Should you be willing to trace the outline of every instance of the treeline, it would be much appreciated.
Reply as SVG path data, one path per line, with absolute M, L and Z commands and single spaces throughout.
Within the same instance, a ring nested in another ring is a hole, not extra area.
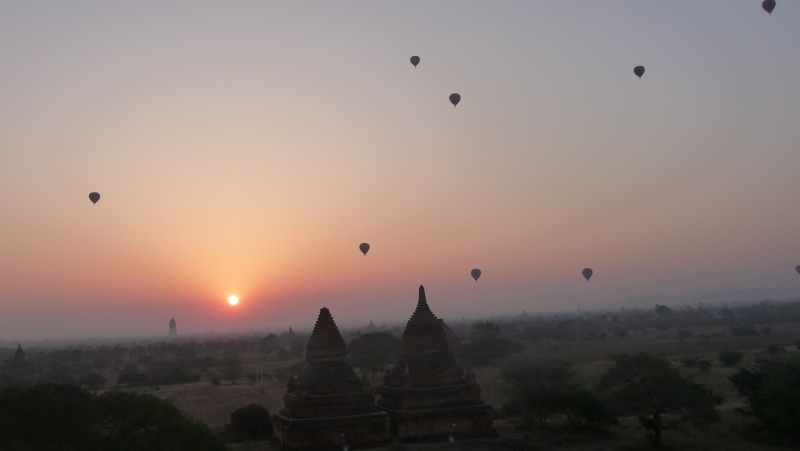
M 800 323 L 800 302 L 764 302 L 755 304 L 728 306 L 670 307 L 656 304 L 652 309 L 621 310 L 614 312 L 584 312 L 548 315 L 523 315 L 501 318 L 493 321 L 501 328 L 503 335 L 514 341 L 533 342 L 547 340 L 570 341 L 590 341 L 626 337 L 629 333 L 646 331 L 652 329 L 663 331 L 671 330 L 676 339 L 695 337 L 694 328 L 725 327 L 731 335 L 747 335 L 770 334 L 774 325 Z M 470 340 L 472 324 L 462 323 L 450 324 L 462 340 Z
M 165 450 L 222 451 L 226 449 L 224 442 L 202 423 L 187 418 L 174 406 L 151 395 L 113 391 L 101 395 L 97 395 L 73 385 L 44 384 L 24 389 L 11 388 L 0 392 L 0 449 L 17 450 L 65 450 L 69 449 L 114 451 L 118 450 L 141 451 L 161 449 Z
M 244 377 L 254 376 L 245 373 L 246 358 L 266 361 L 294 360 L 302 357 L 308 337 L 292 333 L 279 336 L 272 334 L 225 340 L 185 341 L 163 341 L 158 343 L 91 347 L 82 345 L 76 349 L 28 350 L 24 363 L 14 362 L 12 352 L 6 352 L 6 360 L 0 363 L 0 390 L 11 387 L 26 387 L 38 384 L 71 384 L 93 389 L 118 385 L 127 386 L 147 386 L 155 388 L 161 385 L 191 383 L 205 378 L 216 385 L 226 381 L 233 383 Z

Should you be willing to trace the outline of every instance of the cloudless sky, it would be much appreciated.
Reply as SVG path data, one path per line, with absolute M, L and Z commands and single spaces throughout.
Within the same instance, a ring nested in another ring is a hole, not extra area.
M 324 305 L 341 325 L 406 320 L 414 310 L 418 285 L 424 283 L 433 312 L 445 318 L 602 307 L 625 296 L 663 293 L 680 295 L 735 288 L 796 287 L 800 295 L 800 171 L 800 1 L 779 0 L 772 16 L 761 10 L 760 0 L 666 1 L 341 2 L 57 1 L 0 2 L 0 340 L 162 334 L 174 316 L 180 332 L 266 330 L 310 326 Z M 579 273 L 588 265 L 596 273 L 588 284 Z M 463 96 L 456 109 L 447 100 L 453 91 Z M 476 266 L 484 272 L 478 284 L 469 275 Z M 362 241 L 373 247 L 365 258 L 357 248 Z M 92 190 L 103 196 L 94 207 L 87 197 Z M 642 80 L 632 73 L 637 64 L 647 67 Z M 234 293 L 242 300 L 235 308 L 225 302 Z M 416 69 L 408 61 L 413 54 L 422 58 Z

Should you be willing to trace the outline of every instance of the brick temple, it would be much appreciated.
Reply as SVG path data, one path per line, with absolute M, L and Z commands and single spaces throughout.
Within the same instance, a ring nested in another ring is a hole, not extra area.
M 322 308 L 306 348 L 306 365 L 298 377 L 290 377 L 284 398 L 285 408 L 272 418 L 274 436 L 285 449 L 312 449 L 352 447 L 366 447 L 386 443 L 390 437 L 388 415 L 376 407 L 374 396 L 368 392 L 348 362 L 345 343 L 328 309 Z
M 456 361 L 449 343 L 445 324 L 433 314 L 427 303 L 424 288 L 420 286 L 417 306 L 403 333 L 401 354 L 394 368 L 386 371 L 383 385 L 379 390 L 381 397 L 377 405 L 391 416 L 391 435 L 405 441 L 447 439 L 452 436 L 458 438 L 493 436 L 497 435 L 492 424 L 492 408 L 482 401 L 480 388 L 477 383 L 473 372 L 464 370 Z

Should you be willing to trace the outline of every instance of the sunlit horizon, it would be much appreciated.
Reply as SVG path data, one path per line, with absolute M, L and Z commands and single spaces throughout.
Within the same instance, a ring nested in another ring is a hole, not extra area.
M 0 322 L 0 340 L 165 334 L 168 320 L 175 316 L 180 332 L 274 330 L 293 324 L 309 326 L 323 305 L 343 324 L 405 321 L 413 310 L 418 285 L 425 285 L 432 310 L 443 319 L 604 308 L 627 296 L 687 295 L 728 290 L 771 289 L 800 298 L 800 212 L 796 207 L 800 104 L 800 2 L 785 2 L 770 16 L 751 0 L 646 4 L 632 1 L 486 4 L 454 2 L 300 4 L 296 3 L 177 4 L 88 2 L 80 8 L 57 2 L 0 4 L 0 49 L 6 69 L 0 73 Z M 595 272 L 588 283 L 580 273 L 588 266 Z M 632 71 L 638 64 L 647 68 L 640 80 Z M 448 99 L 452 92 L 462 97 L 455 109 Z M 474 267 L 483 272 L 477 283 L 469 273 Z M 87 196 L 92 191 L 102 195 L 95 205 Z

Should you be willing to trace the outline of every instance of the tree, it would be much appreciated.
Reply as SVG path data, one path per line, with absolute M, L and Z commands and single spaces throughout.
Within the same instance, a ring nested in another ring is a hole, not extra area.
M 241 358 L 237 354 L 233 354 L 228 356 L 224 360 L 224 378 L 228 380 L 233 384 L 241 377 L 243 364 Z
M 116 382 L 120 385 L 128 385 L 132 386 L 145 384 L 147 381 L 147 375 L 139 373 L 138 367 L 136 363 L 130 363 L 124 366 L 121 373 Z
M 202 423 L 186 418 L 177 408 L 165 401 L 150 395 L 113 391 L 98 396 L 73 385 L 48 385 L 35 386 L 27 389 L 8 389 L 0 393 L 0 449 L 17 450 L 91 450 L 126 451 L 173 450 L 224 451 L 224 444 Z
M 305 342 L 301 340 L 297 339 L 298 340 L 292 340 L 289 344 L 289 354 L 294 357 L 302 357 L 305 350 Z
M 91 429 L 99 430 L 108 446 L 101 449 L 116 450 L 153 450 L 158 449 L 224 451 L 225 446 L 204 423 L 187 418 L 173 405 L 168 402 L 151 395 L 118 391 L 112 391 L 95 398 L 98 414 Z
M 501 369 L 501 376 L 509 385 L 509 392 L 513 405 L 520 408 L 528 416 L 532 415 L 538 423 L 541 428 L 545 428 L 549 416 L 555 413 L 564 411 L 577 387 L 574 381 L 574 373 L 573 366 L 569 362 L 558 360 L 540 362 L 526 361 L 515 362 Z
M 98 389 L 102 387 L 106 384 L 106 379 L 99 373 L 92 372 L 81 376 L 78 380 L 78 384 L 81 386 L 85 386 L 92 390 Z
M 743 354 L 735 350 L 725 349 L 719 353 L 718 358 L 723 364 L 728 365 L 734 365 L 740 362 L 743 356 Z
M 573 426 L 584 427 L 600 427 L 619 423 L 614 413 L 597 395 L 585 389 L 581 389 L 572 393 L 568 398 L 566 409 L 566 414 L 569 421 Z
M 279 344 L 279 339 L 274 333 L 270 333 L 262 339 L 259 345 L 260 351 L 264 353 L 269 353 L 273 351 Z
M 251 440 L 261 440 L 271 438 L 273 433 L 270 413 L 266 408 L 258 404 L 252 403 L 247 406 L 238 409 L 231 414 L 229 426 L 229 432 L 235 439 L 240 441 Z
M 658 318 L 669 318 L 671 317 L 673 312 L 670 308 L 665 305 L 660 305 L 656 304 L 655 311 Z
M 385 365 L 396 360 L 400 354 L 401 342 L 399 338 L 387 332 L 377 332 L 375 333 L 366 333 L 352 340 L 347 346 L 347 348 L 352 366 L 370 371 L 373 381 L 377 372 L 383 371 Z
M 470 341 L 464 347 L 464 351 L 473 363 L 480 365 L 486 364 L 492 360 L 506 357 L 520 350 L 520 346 L 502 334 L 500 327 L 493 323 L 479 321 L 472 325 L 470 336 Z
M 735 325 L 730 327 L 731 332 L 733 336 L 739 336 L 758 335 L 758 331 L 752 326 L 746 325 Z
M 614 365 L 602 378 L 598 388 L 610 392 L 619 408 L 624 412 L 639 416 L 640 422 L 646 429 L 654 431 L 653 447 L 658 447 L 661 441 L 662 429 L 672 426 L 687 419 L 697 426 L 704 426 L 718 419 L 710 392 L 700 385 L 684 379 L 671 365 L 667 360 L 650 354 L 641 353 L 632 357 L 624 354 L 616 357 Z
M 746 412 L 759 420 L 768 436 L 781 441 L 790 440 L 800 443 L 800 357 L 796 355 L 782 359 L 759 360 L 753 370 L 742 369 L 735 375 L 730 378 L 741 394 L 746 398 L 748 406 Z

